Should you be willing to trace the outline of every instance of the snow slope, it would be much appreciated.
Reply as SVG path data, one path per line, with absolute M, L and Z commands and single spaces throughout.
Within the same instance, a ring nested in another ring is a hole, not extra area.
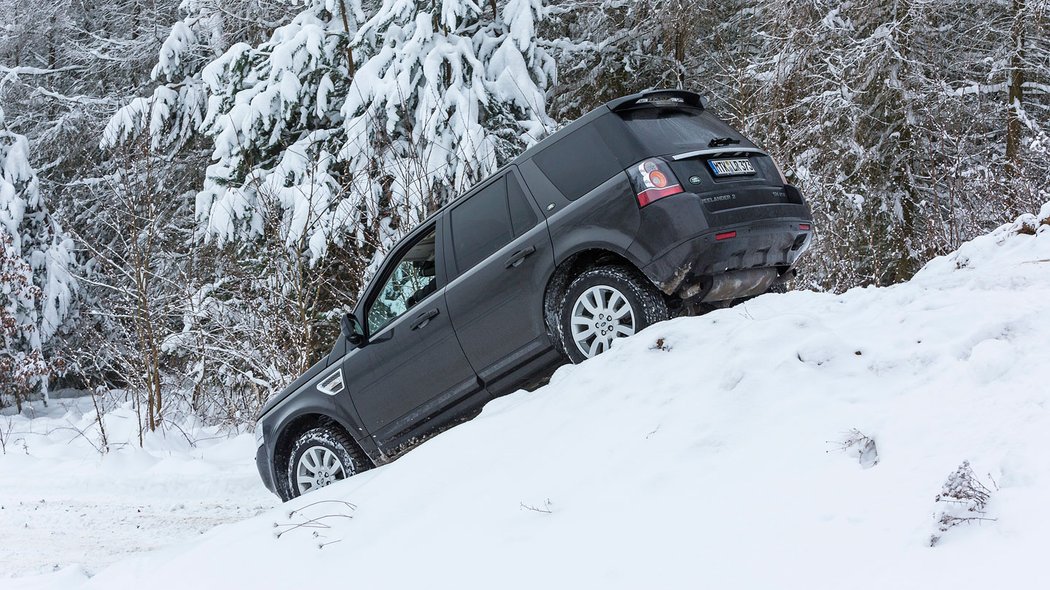
M 656 325 L 595 360 L 559 370 L 550 385 L 531 393 L 520 392 L 490 404 L 478 419 L 431 440 L 398 461 L 242 522 L 219 527 L 194 541 L 126 559 L 88 579 L 74 569 L 20 582 L 24 588 L 288 588 L 302 585 L 367 588 L 851 588 L 1046 588 L 1050 579 L 1043 560 L 1050 538 L 1050 227 L 1030 216 L 930 263 L 912 282 L 888 289 L 857 289 L 840 296 L 802 292 L 764 296 L 736 308 Z M 937 515 L 980 516 L 961 505 L 935 501 L 944 482 L 965 460 L 991 493 L 983 520 L 938 532 Z M 841 449 L 853 429 L 875 440 L 878 456 L 859 457 L 857 447 Z M 1050 224 L 1050 204 L 1039 215 Z

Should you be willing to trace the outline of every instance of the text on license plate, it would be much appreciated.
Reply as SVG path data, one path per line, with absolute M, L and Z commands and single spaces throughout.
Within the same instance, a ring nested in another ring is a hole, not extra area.
M 740 159 L 732 159 L 710 160 L 708 162 L 715 176 L 751 175 L 756 173 L 750 161 L 745 157 Z

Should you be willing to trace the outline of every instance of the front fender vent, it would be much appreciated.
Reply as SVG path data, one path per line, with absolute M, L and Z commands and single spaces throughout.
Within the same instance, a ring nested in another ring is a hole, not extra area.
M 340 368 L 320 381 L 317 386 L 317 389 L 326 394 L 331 395 L 335 395 L 343 391 L 345 387 L 341 368 Z

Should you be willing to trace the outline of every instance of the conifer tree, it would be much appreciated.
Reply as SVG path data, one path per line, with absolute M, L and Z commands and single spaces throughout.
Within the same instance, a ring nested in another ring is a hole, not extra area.
M 69 310 L 76 284 L 71 273 L 75 263 L 73 244 L 50 214 L 39 189 L 39 180 L 29 161 L 29 144 L 25 137 L 8 131 L 4 125 L 3 111 L 0 109 L 0 250 L 0 376 L 0 394 L 12 395 L 19 406 L 24 397 L 35 389 L 42 389 L 46 400 L 48 364 L 45 347 L 59 329 Z

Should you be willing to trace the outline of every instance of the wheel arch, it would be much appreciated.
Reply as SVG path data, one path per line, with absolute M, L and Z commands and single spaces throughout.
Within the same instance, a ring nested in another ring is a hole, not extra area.
M 305 411 L 285 421 L 279 428 L 273 448 L 274 484 L 280 488 L 282 497 L 287 497 L 290 492 L 287 488 L 288 482 L 282 476 L 289 460 L 292 448 L 299 436 L 312 429 L 320 427 L 331 427 L 341 430 L 355 447 L 362 457 L 370 457 L 352 435 L 350 429 L 337 419 L 327 414 L 317 411 Z
M 605 246 L 592 246 L 583 248 L 564 257 L 557 265 L 548 281 L 544 292 L 543 305 L 544 319 L 552 341 L 561 353 L 565 353 L 560 344 L 558 315 L 561 298 L 574 278 L 589 268 L 605 265 L 618 265 L 630 268 L 645 277 L 638 265 L 622 253 Z

